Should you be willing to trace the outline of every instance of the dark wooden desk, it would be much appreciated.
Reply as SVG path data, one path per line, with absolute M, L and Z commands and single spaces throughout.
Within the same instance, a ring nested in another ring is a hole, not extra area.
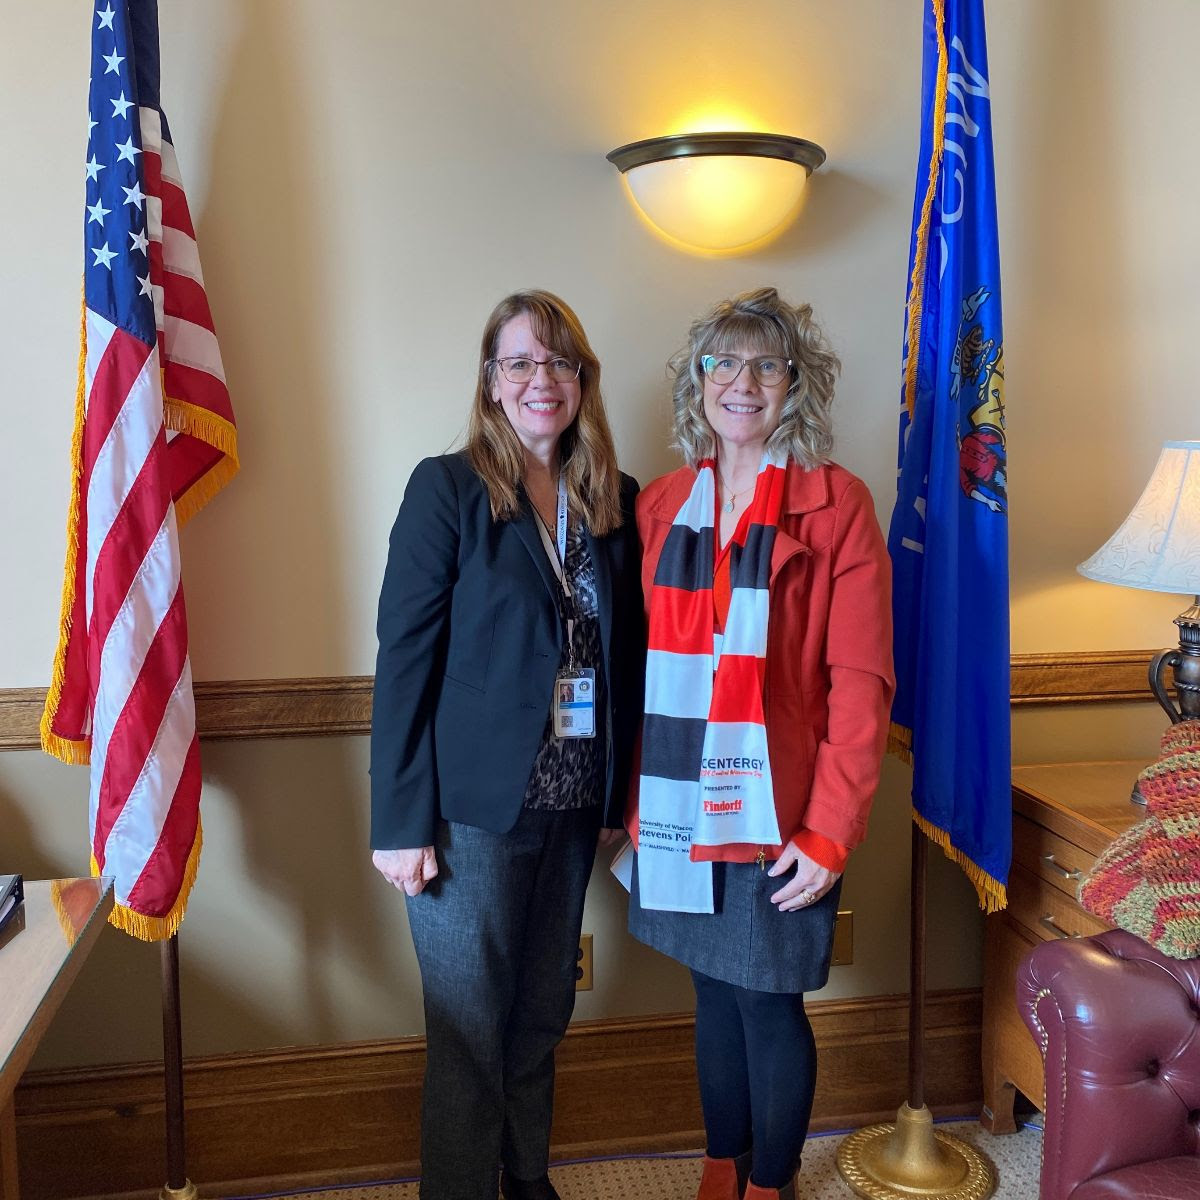
M 1144 817 L 1146 810 L 1129 799 L 1136 776 L 1146 764 L 1145 760 L 1024 766 L 1013 769 L 1013 858 L 1008 890 L 1008 909 L 985 919 L 982 1054 L 984 1101 L 981 1123 L 993 1133 L 1013 1132 L 1015 1089 L 1044 1108 L 1044 1075 L 1040 1052 L 1016 1009 L 1015 975 L 1022 958 L 1041 941 L 1103 932 L 1109 926 L 1082 909 L 1076 898 L 1079 883 L 1099 855 L 1119 833 Z
M 45 1031 L 105 924 L 114 902 L 112 880 L 81 878 L 26 882 L 23 911 L 0 933 L 0 1184 L 0 1200 L 17 1200 L 18 1190 L 13 1092 Z

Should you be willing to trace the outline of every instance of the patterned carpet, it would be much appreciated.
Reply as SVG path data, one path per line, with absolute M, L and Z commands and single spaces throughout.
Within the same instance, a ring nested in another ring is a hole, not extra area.
M 551 1179 L 564 1200 L 693 1200 L 700 1172 L 699 1152 L 682 1154 L 646 1155 L 564 1162 L 551 1167 Z M 955 1135 L 979 1149 L 993 1163 L 1000 1183 L 994 1200 L 1032 1200 L 1037 1196 L 1041 1143 L 1041 1132 L 1029 1125 L 1013 1136 L 992 1137 L 973 1121 L 938 1124 L 939 1129 Z M 805 1200 L 846 1200 L 853 1195 L 837 1173 L 835 1156 L 842 1134 L 812 1135 L 807 1145 L 797 1195 Z M 304 1200 L 417 1200 L 418 1190 L 415 1180 L 396 1180 L 300 1192 L 272 1193 L 272 1197 L 288 1196 Z M 266 1200 L 262 1197 L 238 1196 L 226 1200 Z

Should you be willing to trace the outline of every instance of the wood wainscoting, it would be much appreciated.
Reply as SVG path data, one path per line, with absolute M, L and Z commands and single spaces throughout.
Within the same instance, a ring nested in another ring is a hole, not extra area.
M 232 1195 L 393 1178 L 416 1174 L 424 1040 L 404 1040 L 302 1048 L 188 1060 L 185 1065 L 187 1173 L 206 1196 Z M 165 1168 L 162 1065 L 136 1065 L 30 1073 L 15 1092 L 22 1200 L 94 1197 L 152 1200 L 163 1185 Z M 630 1019 L 607 1019 L 573 1024 L 559 1052 L 554 1145 L 555 1158 L 701 1147 L 703 1138 L 693 1058 L 693 1018 L 684 1014 Z M 814 1132 L 892 1118 L 906 1095 L 908 1001 L 906 995 L 812 1002 L 810 1012 L 819 1050 L 820 1072 L 813 1119 Z M 930 993 L 926 1009 L 926 1101 L 939 1115 L 978 1115 L 981 1003 L 978 989 Z

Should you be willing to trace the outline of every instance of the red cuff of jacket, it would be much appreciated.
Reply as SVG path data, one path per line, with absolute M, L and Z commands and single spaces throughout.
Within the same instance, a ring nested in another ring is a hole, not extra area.
M 844 872 L 851 850 L 814 831 L 802 828 L 792 839 L 793 844 L 811 859 L 826 869 L 839 874 Z

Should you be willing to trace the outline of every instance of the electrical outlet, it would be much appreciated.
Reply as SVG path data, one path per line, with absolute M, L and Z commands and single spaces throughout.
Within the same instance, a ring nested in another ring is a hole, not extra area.
M 836 916 L 833 944 L 832 966 L 850 965 L 853 961 L 853 910 L 839 910 Z
M 591 990 L 593 986 L 593 969 L 592 936 L 589 932 L 581 935 L 579 947 L 577 951 L 576 980 L 575 991 Z

